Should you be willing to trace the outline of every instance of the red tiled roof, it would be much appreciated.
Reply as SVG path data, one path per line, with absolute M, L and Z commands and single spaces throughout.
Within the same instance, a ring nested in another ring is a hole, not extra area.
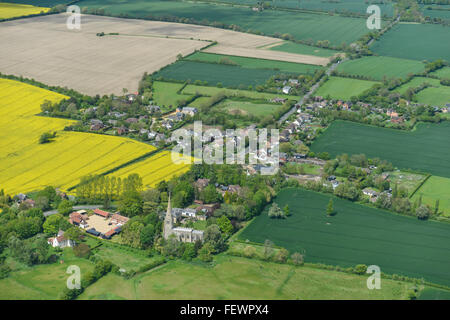
M 104 217 L 108 217 L 110 213 L 99 209 L 95 209 L 94 212 L 96 214 Z

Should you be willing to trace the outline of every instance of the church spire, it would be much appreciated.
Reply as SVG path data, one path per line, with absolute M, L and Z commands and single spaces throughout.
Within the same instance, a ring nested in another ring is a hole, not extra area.
M 171 197 L 169 192 L 169 194 L 167 210 L 164 222 L 164 226 L 163 235 L 166 240 L 172 232 L 173 226 L 172 208 L 171 205 Z

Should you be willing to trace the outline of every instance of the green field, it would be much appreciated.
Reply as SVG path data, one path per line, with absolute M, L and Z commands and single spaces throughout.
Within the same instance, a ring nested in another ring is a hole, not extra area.
M 315 93 L 316 96 L 320 96 L 325 97 L 329 96 L 334 99 L 339 99 L 348 100 L 353 96 L 357 96 L 365 91 L 370 88 L 378 82 L 363 80 L 331 76 L 327 81 L 323 83 Z
M 430 74 L 432 74 L 440 78 L 445 78 L 450 79 L 450 67 L 445 67 L 440 69 Z
M 412 199 L 414 201 L 421 197 L 422 197 L 422 203 L 429 205 L 433 210 L 435 207 L 435 203 L 439 198 L 439 212 L 443 212 L 443 215 L 450 216 L 450 179 L 442 177 L 435 176 L 431 176 L 420 188 L 414 195 Z
M 357 13 L 366 14 L 368 2 L 360 0 L 350 0 L 328 1 L 306 0 L 301 1 L 295 0 L 280 0 L 275 3 L 277 8 L 284 8 L 301 9 L 318 11 L 333 12 L 353 12 Z M 373 3 L 377 2 L 381 9 L 382 14 L 385 14 L 389 16 L 393 16 L 393 8 L 392 3 L 379 3 L 379 1 L 373 1 Z M 245 5 L 254 5 L 259 1 L 255 0 L 228 0 L 227 2 L 235 3 Z M 213 2 L 215 0 L 209 0 Z
M 47 264 L 30 267 L 19 268 L 17 271 L 13 271 L 8 278 L 0 280 L 0 300 L 17 300 L 28 299 L 30 300 L 57 299 L 64 288 L 69 274 L 65 273 L 70 265 L 76 265 L 80 267 L 81 275 L 86 272 L 93 270 L 94 265 L 89 260 L 78 258 L 73 255 L 72 249 L 65 249 L 60 263 Z M 13 270 L 17 269 L 11 264 Z
M 235 112 L 239 112 L 245 114 L 250 114 L 261 117 L 266 115 L 271 114 L 280 107 L 280 105 L 274 104 L 265 104 L 255 103 L 247 101 L 241 101 L 229 100 L 227 99 L 220 103 L 217 107 L 222 109 L 222 108 L 227 110 L 231 113 Z
M 450 5 L 435 5 L 428 4 L 426 5 L 420 5 L 422 14 L 426 16 L 433 18 L 438 18 L 448 20 L 450 20 Z M 432 9 L 430 10 L 427 8 L 431 7 Z M 437 10 L 439 9 L 445 9 L 443 10 Z
M 440 84 L 440 80 L 431 78 L 423 77 L 413 77 L 411 80 L 395 89 L 393 91 L 398 93 L 403 94 L 410 88 L 416 88 L 423 84 L 424 83 L 428 83 L 433 86 L 441 86 Z
M 450 86 L 441 86 L 436 88 L 432 87 L 427 88 L 417 93 L 415 96 L 418 102 L 434 106 L 444 106 L 450 102 Z
M 154 102 L 162 108 L 162 112 L 166 112 L 178 106 L 180 100 L 185 100 L 190 98 L 190 95 L 178 94 L 177 92 L 182 88 L 184 84 L 180 83 L 176 83 L 157 81 L 153 81 L 153 98 Z
M 450 291 L 438 289 L 430 287 L 426 287 L 428 288 L 423 289 L 418 299 L 421 300 L 450 300 Z
M 283 34 L 291 34 L 294 38 L 306 40 L 310 39 L 314 41 L 321 40 L 329 40 L 332 45 L 349 44 L 368 32 L 365 19 L 345 17 L 320 13 L 309 13 L 280 10 L 266 10 L 262 12 L 255 12 L 250 7 L 234 6 L 222 4 L 212 4 L 193 2 L 170 1 L 150 0 L 152 1 L 138 0 L 125 1 L 119 0 L 85 0 L 78 2 L 79 7 L 102 8 L 108 14 L 116 15 L 125 14 L 131 17 L 141 18 L 150 16 L 158 18 L 174 16 L 181 18 L 189 18 L 191 22 L 200 22 L 205 21 L 222 23 L 226 25 L 239 25 L 243 31 L 259 31 L 266 35 Z
M 297 267 L 231 256 L 219 255 L 212 267 L 178 261 L 170 261 L 165 265 L 129 280 L 110 274 L 90 286 L 79 298 L 84 299 L 215 299 L 223 300 L 228 299 L 238 300 L 245 299 L 405 299 L 407 291 L 411 284 L 388 280 L 383 280 L 381 290 L 368 290 L 366 284 L 367 277 L 305 267 Z
M 126 250 L 126 247 L 123 248 L 109 244 L 104 244 L 98 248 L 94 250 L 95 255 L 105 260 L 108 260 L 120 267 L 128 271 L 132 269 L 136 271 L 141 267 L 151 262 L 152 258 L 145 256 L 143 252 L 139 252 L 131 250 Z
M 13 3 L 22 4 L 26 4 L 41 7 L 51 7 L 55 6 L 59 4 L 67 4 L 74 1 L 68 0 L 3 0 L 0 2 Z
M 314 65 L 295 63 L 282 61 L 261 59 L 244 57 L 201 52 L 197 52 L 185 58 L 185 60 L 194 61 L 206 62 L 213 63 L 219 63 L 222 59 L 226 59 L 231 61 L 236 64 L 244 68 L 255 69 L 262 69 L 279 70 L 279 72 L 295 73 L 304 74 L 313 74 L 316 70 L 323 69 L 323 67 Z
M 433 61 L 437 59 L 444 59 L 450 62 L 450 27 L 446 27 L 442 25 L 426 24 L 401 24 L 396 25 L 371 46 L 371 50 L 379 55 L 418 60 L 424 60 Z
M 269 100 L 274 98 L 279 97 L 287 98 L 293 100 L 298 100 L 301 98 L 298 96 L 290 96 L 282 94 L 275 94 L 255 91 L 245 90 L 230 89 L 214 87 L 207 86 L 191 85 L 187 85 L 182 91 L 183 94 L 189 95 L 193 95 L 197 93 L 206 96 L 211 96 L 222 92 L 229 96 L 239 96 L 248 98 L 253 99 Z
M 199 80 L 204 82 L 206 81 L 208 85 L 214 85 L 221 84 L 226 87 L 231 87 L 235 88 L 240 87 L 246 88 L 249 86 L 253 86 L 262 85 L 274 75 L 280 74 L 280 71 L 268 69 L 251 69 L 233 65 L 217 64 L 183 60 L 170 65 L 162 69 L 155 74 L 154 73 L 154 78 L 159 79 L 160 76 L 165 80 L 185 81 L 189 80 L 192 82 Z
M 332 57 L 339 52 L 334 50 L 328 49 L 315 47 L 297 43 L 286 41 L 281 44 L 276 46 L 270 47 L 270 50 L 280 51 L 299 54 L 310 55 L 322 57 Z
M 389 161 L 399 168 L 408 168 L 445 177 L 450 177 L 450 151 L 448 138 L 450 135 L 450 122 L 446 121 L 439 124 L 421 123 L 417 124 L 416 129 L 410 132 L 401 130 L 383 128 L 356 123 L 345 121 L 335 121 L 311 144 L 311 151 L 318 152 L 328 151 L 333 157 L 341 153 L 358 154 L 364 153 L 371 158 L 378 157 Z
M 376 80 L 383 80 L 384 77 L 389 78 L 404 78 L 411 73 L 415 74 L 423 71 L 425 66 L 422 62 L 414 60 L 401 59 L 389 57 L 374 56 L 370 56 L 354 60 L 349 60 L 344 62 L 338 66 L 337 71 L 353 75 L 360 75 L 370 77 Z
M 343 199 L 333 197 L 336 215 L 329 218 L 326 214 L 326 208 L 331 196 L 302 189 L 288 188 L 281 191 L 274 201 L 282 208 L 288 204 L 292 215 L 285 219 L 272 219 L 267 216 L 268 207 L 240 234 L 239 239 L 262 243 L 268 239 L 292 252 L 305 250 L 305 261 L 337 265 L 344 267 L 358 264 L 375 265 L 379 266 L 382 272 L 390 274 L 400 274 L 412 277 L 423 278 L 429 281 L 450 286 L 450 257 L 447 252 L 450 245 L 450 224 L 428 221 L 421 221 L 416 218 L 396 215 L 389 212 L 354 203 Z

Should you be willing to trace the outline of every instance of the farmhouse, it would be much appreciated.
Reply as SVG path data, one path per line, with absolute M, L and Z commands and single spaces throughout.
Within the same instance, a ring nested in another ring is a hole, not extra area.
M 374 190 L 370 188 L 366 188 L 362 190 L 363 194 L 368 196 L 372 198 L 378 196 L 378 192 L 377 192 Z
M 69 218 L 69 222 L 74 225 L 78 226 L 84 229 L 88 227 L 88 225 L 87 220 L 89 219 L 87 215 L 82 214 L 79 212 L 74 212 L 70 214 Z
M 181 111 L 182 113 L 190 116 L 194 116 L 198 111 L 197 108 L 191 107 L 183 107 Z
M 282 88 L 282 92 L 285 94 L 289 94 L 291 91 L 292 87 L 290 86 L 285 86 Z

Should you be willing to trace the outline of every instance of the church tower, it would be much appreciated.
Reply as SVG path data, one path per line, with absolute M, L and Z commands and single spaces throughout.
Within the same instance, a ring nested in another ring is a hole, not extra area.
M 167 211 L 166 214 L 164 221 L 163 237 L 166 239 L 172 234 L 173 225 L 172 210 L 171 205 L 171 201 L 170 194 L 169 194 Z

